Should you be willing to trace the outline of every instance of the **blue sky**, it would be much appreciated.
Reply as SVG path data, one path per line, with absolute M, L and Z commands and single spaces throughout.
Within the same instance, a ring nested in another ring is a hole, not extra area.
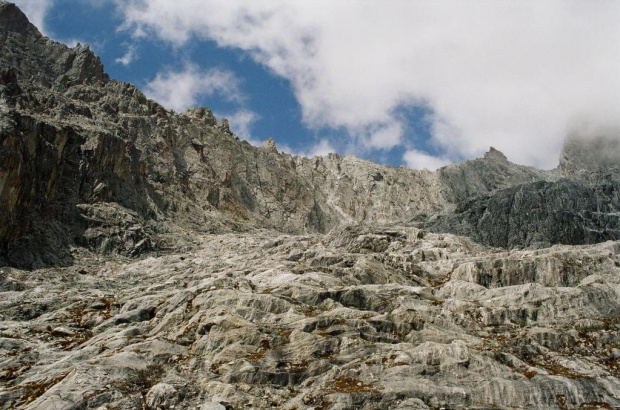
M 387 2 L 366 0 L 316 1 L 165 0 L 15 0 L 29 16 L 49 37 L 71 44 L 89 43 L 113 78 L 134 83 L 149 96 L 177 112 L 192 106 L 205 106 L 230 120 L 232 131 L 256 144 L 272 136 L 280 148 L 296 154 L 314 155 L 334 151 L 388 164 L 432 169 L 482 155 L 491 145 L 501 150 L 515 162 L 547 168 L 554 168 L 563 139 L 570 132 L 590 132 L 617 126 L 620 97 L 620 2 L 602 0 L 591 2 L 573 0 L 541 2 L 530 1 L 500 2 L 489 0 L 454 2 L 443 0 L 413 2 L 402 0 Z
M 76 42 L 88 43 L 104 62 L 105 68 L 112 78 L 133 83 L 143 90 L 148 90 L 148 84 L 161 72 L 182 71 L 190 64 L 195 65 L 199 71 L 217 69 L 234 74 L 242 99 L 231 101 L 224 97 L 227 92 L 199 95 L 191 106 L 204 106 L 213 110 L 219 118 L 232 117 L 231 129 L 255 143 L 259 143 L 272 136 L 279 145 L 286 146 L 294 152 L 311 153 L 310 149 L 323 137 L 335 141 L 345 138 L 342 130 L 329 128 L 311 129 L 302 124 L 301 111 L 288 80 L 271 72 L 267 67 L 256 62 L 241 50 L 230 47 L 218 47 L 214 41 L 206 39 L 194 40 L 180 49 L 155 37 L 133 39 L 127 31 L 117 29 L 124 22 L 112 2 L 95 5 L 67 0 L 55 2 L 46 15 L 44 22 L 45 33 L 55 39 L 72 44 Z M 253 112 L 253 119 L 249 125 L 235 123 L 235 112 Z M 397 153 L 380 159 L 393 165 L 401 165 L 401 159 Z M 129 59 L 122 61 L 131 49 Z

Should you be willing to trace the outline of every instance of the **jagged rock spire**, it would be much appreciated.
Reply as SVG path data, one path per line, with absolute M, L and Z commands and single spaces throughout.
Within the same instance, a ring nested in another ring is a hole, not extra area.
M 31 24 L 24 13 L 14 4 L 0 0 L 0 70 L 11 68 L 15 69 L 18 76 L 27 79 L 34 79 L 40 82 L 65 87 L 77 84 L 91 84 L 108 81 L 109 77 L 105 74 L 102 62 L 87 45 L 78 45 L 72 48 L 43 36 L 35 26 Z

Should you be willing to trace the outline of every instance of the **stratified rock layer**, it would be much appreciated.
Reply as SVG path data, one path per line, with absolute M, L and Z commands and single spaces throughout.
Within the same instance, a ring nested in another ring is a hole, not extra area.
M 620 406 L 620 244 L 613 242 L 587 246 L 559 246 L 537 251 L 494 251 L 456 236 L 434 234 L 413 228 L 378 228 L 350 227 L 322 236 L 276 236 L 268 231 L 195 237 L 194 250 L 134 261 L 119 259 L 84 259 L 79 267 L 30 272 L 4 269 L 0 329 L 0 402 L 6 409 L 97 408 L 102 405 L 120 409 L 216 406 L 267 408 L 539 408 L 552 409 Z

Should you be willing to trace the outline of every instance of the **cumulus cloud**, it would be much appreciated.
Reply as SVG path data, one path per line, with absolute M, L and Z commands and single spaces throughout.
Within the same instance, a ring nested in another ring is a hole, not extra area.
M 310 146 L 306 149 L 292 149 L 289 145 L 285 144 L 278 144 L 278 148 L 280 151 L 288 153 L 295 156 L 300 156 L 304 157 L 311 158 L 315 156 L 326 156 L 330 153 L 334 153 L 338 150 L 326 139 L 321 139 L 314 144 Z
M 326 139 L 322 139 L 307 152 L 303 155 L 309 157 L 318 156 L 326 156 L 327 154 L 335 152 L 334 147 Z
M 512 161 L 553 168 L 569 122 L 574 116 L 587 117 L 592 123 L 618 121 L 617 108 L 620 102 L 620 1 L 530 1 L 500 2 L 493 0 L 458 2 L 443 0 L 415 1 L 396 0 L 388 2 L 319 0 L 311 2 L 268 0 L 218 2 L 214 0 L 130 0 L 122 2 L 125 26 L 140 34 L 151 33 L 180 47 L 192 38 L 213 39 L 221 46 L 240 48 L 274 72 L 290 80 L 302 109 L 304 122 L 310 127 L 343 127 L 356 143 L 362 143 L 373 149 L 383 150 L 412 145 L 407 135 L 407 118 L 395 113 L 403 106 L 424 106 L 429 109 L 433 144 L 443 152 L 443 159 L 457 160 L 480 155 L 492 145 L 505 152 Z M 420 160 L 420 151 L 405 152 L 404 161 Z
M 195 64 L 187 64 L 184 69 L 177 71 L 170 70 L 157 74 L 155 78 L 147 84 L 144 91 L 147 96 L 157 101 L 165 107 L 180 111 L 196 106 L 201 98 L 217 93 L 229 101 L 238 102 L 244 101 L 238 86 L 239 81 L 233 73 L 220 69 L 201 70 Z
M 367 148 L 389 149 L 400 144 L 402 140 L 403 132 L 403 124 L 397 121 L 392 121 L 387 123 L 371 124 L 362 124 L 357 130 L 352 127 L 350 129 L 351 133 L 359 137 Z
M 45 24 L 45 19 L 48 12 L 51 8 L 55 0 L 12 0 L 27 16 L 31 23 L 35 25 L 40 31 L 42 33 L 47 35 Z
M 114 62 L 127 66 L 129 65 L 136 60 L 137 56 L 137 50 L 135 45 L 134 44 L 130 44 L 127 49 L 126 53 L 121 57 L 116 58 Z
M 452 162 L 449 158 L 445 157 L 438 157 L 432 156 L 414 149 L 410 149 L 405 152 L 403 158 L 407 166 L 414 169 L 427 169 L 433 171 L 447 165 L 451 164 Z

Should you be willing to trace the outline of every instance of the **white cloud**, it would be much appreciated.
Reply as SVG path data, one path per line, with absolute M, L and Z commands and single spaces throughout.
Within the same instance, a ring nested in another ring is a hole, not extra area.
M 45 20 L 47 13 L 54 3 L 54 0 L 12 0 L 26 15 L 32 24 L 33 24 L 38 28 L 40 32 L 47 35 L 45 24 Z
M 325 156 L 330 153 L 332 153 L 336 151 L 330 143 L 327 140 L 323 139 L 316 144 L 311 148 L 305 156 L 309 157 L 318 156 Z
M 120 7 L 126 18 L 126 26 L 143 33 L 152 33 L 179 46 L 194 37 L 215 39 L 219 45 L 242 48 L 274 72 L 290 80 L 303 111 L 304 121 L 311 127 L 345 127 L 357 143 L 366 143 L 369 148 L 382 149 L 410 145 L 406 133 L 406 119 L 396 114 L 399 107 L 422 104 L 433 111 L 430 117 L 434 143 L 452 160 L 481 155 L 491 144 L 506 153 L 512 161 L 553 168 L 569 122 L 576 116 L 592 122 L 618 122 L 617 110 L 620 102 L 620 1 L 524 1 L 505 2 L 485 0 L 455 2 L 447 0 L 417 1 L 395 0 L 390 2 L 317 0 L 310 2 L 269 0 L 253 1 L 245 0 L 221 2 L 213 0 L 129 0 Z
M 127 66 L 136 60 L 137 56 L 137 50 L 135 45 L 134 44 L 130 44 L 127 49 L 127 52 L 121 57 L 115 59 L 115 62 L 123 65 Z
M 412 150 L 407 150 L 403 156 L 403 159 L 408 167 L 415 169 L 427 169 L 433 171 L 444 166 L 452 163 L 451 159 L 444 157 L 437 157 L 431 156 L 415 149 L 410 149 Z
M 400 144 L 403 136 L 403 125 L 399 122 L 395 121 L 390 123 L 384 124 L 369 130 L 369 137 L 367 140 L 367 145 L 373 148 L 388 149 Z
M 155 78 L 146 85 L 145 94 L 165 107 L 180 111 L 196 106 L 201 98 L 217 93 L 229 101 L 238 102 L 243 101 L 243 96 L 239 90 L 237 78 L 231 72 L 220 69 L 201 70 L 193 64 L 187 64 L 182 71 L 167 71 L 157 74 Z
M 87 44 L 87 42 L 80 40 L 76 38 L 67 38 L 62 40 L 62 42 L 68 46 L 68 47 L 73 48 L 77 46 L 79 44 Z

